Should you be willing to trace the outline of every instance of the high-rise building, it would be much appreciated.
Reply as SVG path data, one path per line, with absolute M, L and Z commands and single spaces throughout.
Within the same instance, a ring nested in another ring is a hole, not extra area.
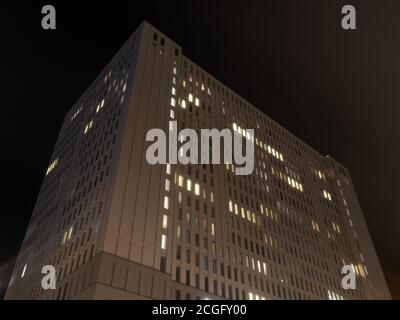
M 16 264 L 6 299 L 315 299 L 380 299 L 391 298 L 347 169 L 333 159 L 321 155 L 184 56 L 181 47 L 145 21 L 66 115 Z M 148 130 L 159 128 L 169 133 L 171 121 L 177 121 L 179 129 L 232 129 L 255 144 L 255 166 L 253 174 L 246 176 L 235 175 L 234 165 L 150 165 L 146 159 Z M 44 265 L 53 265 L 57 271 L 57 290 L 43 290 L 41 269 Z M 356 290 L 342 289 L 342 267 L 351 265 L 356 277 Z M 249 134 L 248 129 L 255 129 L 254 135 Z

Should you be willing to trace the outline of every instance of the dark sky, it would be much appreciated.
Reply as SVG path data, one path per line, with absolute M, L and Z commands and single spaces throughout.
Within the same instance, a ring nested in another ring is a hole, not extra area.
M 141 22 L 146 19 L 183 47 L 184 54 L 324 155 L 329 154 L 349 168 L 373 239 L 393 297 L 400 298 L 400 176 L 399 172 L 400 156 L 400 1 L 302 1 L 298 0 L 288 1 L 187 1 L 112 1 L 6 1 L 1 3 L 0 37 L 1 85 L 0 93 L 1 109 L 1 145 L 3 174 L 0 225 L 0 263 L 16 254 L 23 239 L 59 129 L 65 114 Z M 41 7 L 46 4 L 54 4 L 57 10 L 57 31 L 44 31 L 41 27 Z M 345 31 L 341 29 L 341 7 L 346 4 L 353 4 L 357 10 L 357 31 Z

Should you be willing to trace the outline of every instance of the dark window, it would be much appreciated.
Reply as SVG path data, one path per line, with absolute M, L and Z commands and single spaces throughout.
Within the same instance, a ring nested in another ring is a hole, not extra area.
M 161 255 L 160 264 L 160 271 L 162 272 L 166 272 L 166 257 L 162 256 Z
M 190 285 L 190 271 L 186 271 L 186 285 Z
M 176 267 L 176 277 L 175 277 L 177 282 L 180 282 L 180 267 Z

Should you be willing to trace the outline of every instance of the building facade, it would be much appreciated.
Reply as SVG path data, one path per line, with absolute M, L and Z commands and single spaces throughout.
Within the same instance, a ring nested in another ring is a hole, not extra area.
M 14 266 L 16 258 L 17 257 L 13 257 L 0 265 L 0 300 L 3 300 L 10 281 Z
M 391 298 L 347 169 L 332 158 L 322 156 L 184 56 L 181 47 L 145 21 L 136 31 L 65 117 L 13 274 L 6 298 L 11 299 L 329 299 L 384 299 Z M 251 176 L 235 176 L 234 165 L 150 165 L 146 159 L 146 135 L 149 130 L 159 128 L 168 132 L 171 121 L 177 121 L 179 129 L 233 129 L 252 141 L 255 147 L 255 169 Z M 41 268 L 46 265 L 54 265 L 57 271 L 57 290 L 43 290 L 41 286 Z M 341 268 L 350 264 L 356 274 L 357 286 L 355 290 L 343 290 Z M 255 135 L 249 135 L 245 129 L 255 129 Z

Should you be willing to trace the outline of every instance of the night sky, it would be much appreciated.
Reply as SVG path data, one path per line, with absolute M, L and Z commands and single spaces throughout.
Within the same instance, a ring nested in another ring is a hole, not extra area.
M 400 298 L 400 125 L 400 1 L 282 1 L 148 1 L 115 1 L 6 1 L 1 3 L 2 16 L 0 26 L 1 87 L 0 91 L 1 111 L 2 194 L 0 224 L 0 264 L 17 254 L 25 233 L 64 115 L 143 20 L 148 21 L 183 47 L 184 54 L 321 153 L 335 158 L 349 168 L 357 192 L 393 298 Z M 46 4 L 53 4 L 57 10 L 57 31 L 46 31 L 41 28 L 41 7 Z M 344 31 L 341 27 L 341 8 L 348 3 L 357 8 L 357 31 Z

